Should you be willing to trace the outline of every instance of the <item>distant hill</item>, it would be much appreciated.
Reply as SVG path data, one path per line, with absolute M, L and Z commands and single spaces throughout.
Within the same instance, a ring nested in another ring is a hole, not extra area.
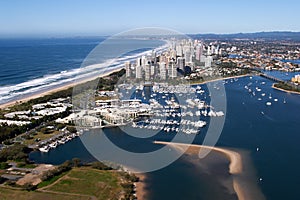
M 275 32 L 266 32 L 246 33 L 226 34 L 190 34 L 189 36 L 195 39 L 225 39 L 223 40 L 230 39 L 256 39 L 275 40 L 283 40 L 296 41 L 300 41 L 300 32 L 279 31 L 273 31 Z

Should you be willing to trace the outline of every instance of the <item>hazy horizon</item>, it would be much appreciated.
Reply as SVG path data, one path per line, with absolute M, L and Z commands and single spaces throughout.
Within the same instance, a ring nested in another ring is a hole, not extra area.
M 31 0 L 25 1 L 12 0 L 0 2 L 0 38 L 29 37 L 65 37 L 113 35 L 131 29 L 147 27 L 157 27 L 175 30 L 186 34 L 207 33 L 224 34 L 241 33 L 249 33 L 265 31 L 300 31 L 298 18 L 300 18 L 298 10 L 300 2 L 294 0 L 265 2 L 256 0 L 244 2 L 228 1 L 196 1 L 188 0 L 184 2 L 175 0 L 162 2 L 157 0 L 147 1 L 125 1 L 113 0 L 104 2 L 95 0 L 79 1 L 60 0 L 46 1 Z
M 110 37 L 119 33 L 112 33 L 114 34 L 110 34 L 104 35 L 106 34 L 100 35 L 102 34 L 97 35 L 93 35 L 93 34 L 90 35 L 86 34 L 78 35 L 76 34 L 72 35 L 66 34 L 68 35 L 56 34 L 50 35 L 52 34 L 46 35 L 16 35 L 4 36 L 0 35 L 0 39 L 54 39 L 73 38 L 103 38 Z M 182 34 L 191 35 L 221 35 L 225 36 L 228 35 L 247 34 L 251 34 L 270 33 L 300 33 L 300 31 L 279 30 L 272 30 L 268 31 L 262 30 L 263 31 L 247 32 L 240 32 L 224 33 L 209 32 L 189 33 L 184 33 Z M 158 28 L 160 27 L 156 27 L 154 28 Z

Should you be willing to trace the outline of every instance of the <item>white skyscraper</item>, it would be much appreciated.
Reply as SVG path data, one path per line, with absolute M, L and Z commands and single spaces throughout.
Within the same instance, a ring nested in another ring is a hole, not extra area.
M 215 54 L 215 51 L 216 49 L 214 45 L 212 45 L 211 48 L 211 54 Z
M 209 45 L 207 48 L 207 55 L 211 55 L 211 47 Z
M 157 54 L 155 50 L 152 51 L 151 60 L 152 60 L 155 65 L 156 63 L 156 58 Z
M 212 56 L 207 56 L 205 59 L 205 67 L 211 67 L 211 64 L 213 60 Z
M 136 66 L 141 66 L 141 58 L 139 56 L 136 61 Z
M 146 56 L 142 56 L 141 60 L 141 64 L 143 68 L 144 68 L 147 62 L 147 60 Z
M 145 80 L 148 81 L 150 80 L 151 76 L 151 66 L 147 63 L 145 66 Z
M 129 78 L 131 75 L 131 70 L 130 72 L 131 69 L 130 68 L 131 66 L 129 61 L 125 62 L 126 78 Z
M 161 80 L 165 80 L 166 78 L 166 63 L 164 62 L 160 62 L 159 67 L 160 74 L 159 72 L 160 78 Z
M 176 52 L 177 56 L 182 56 L 183 52 L 182 47 L 179 43 L 177 46 L 176 44 Z
M 200 62 L 205 62 L 206 56 L 205 55 L 201 55 L 200 58 Z
M 136 79 L 141 79 L 142 77 L 142 67 L 139 65 L 137 65 L 136 68 Z
M 155 66 L 153 65 L 151 65 L 151 74 L 150 72 L 151 76 L 152 78 L 155 74 Z
M 176 54 L 176 50 L 171 50 L 170 55 L 171 58 L 176 58 L 177 52 Z
M 177 76 L 177 69 L 176 65 L 172 60 L 169 64 L 168 69 L 168 77 L 171 78 L 176 78 Z

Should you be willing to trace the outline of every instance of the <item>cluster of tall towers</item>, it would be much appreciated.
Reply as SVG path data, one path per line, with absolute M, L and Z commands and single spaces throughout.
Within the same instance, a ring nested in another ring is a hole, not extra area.
M 211 46 L 211 45 L 206 47 L 201 41 L 197 40 L 187 40 L 171 41 L 168 49 L 158 54 L 154 49 L 151 54 L 146 55 L 137 58 L 135 62 L 125 62 L 126 76 L 128 78 L 134 78 L 143 80 L 148 81 L 160 79 L 161 80 L 173 79 L 177 78 L 179 70 L 184 73 L 187 67 L 192 71 L 196 68 L 194 60 L 196 61 L 204 63 L 204 67 L 210 67 L 213 60 L 212 54 L 219 54 L 219 47 Z

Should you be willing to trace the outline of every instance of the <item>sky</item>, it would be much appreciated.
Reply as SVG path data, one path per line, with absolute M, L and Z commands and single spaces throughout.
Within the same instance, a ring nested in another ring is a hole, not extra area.
M 59 37 L 72 36 L 97 36 L 110 35 L 135 28 L 152 27 L 158 27 L 172 29 L 184 33 L 232 33 L 249 32 L 272 31 L 300 31 L 300 1 L 296 0 L 274 0 L 270 1 L 258 0 L 158 0 L 6 0 L 0 1 L 0 37 L 37 36 L 55 36 Z

